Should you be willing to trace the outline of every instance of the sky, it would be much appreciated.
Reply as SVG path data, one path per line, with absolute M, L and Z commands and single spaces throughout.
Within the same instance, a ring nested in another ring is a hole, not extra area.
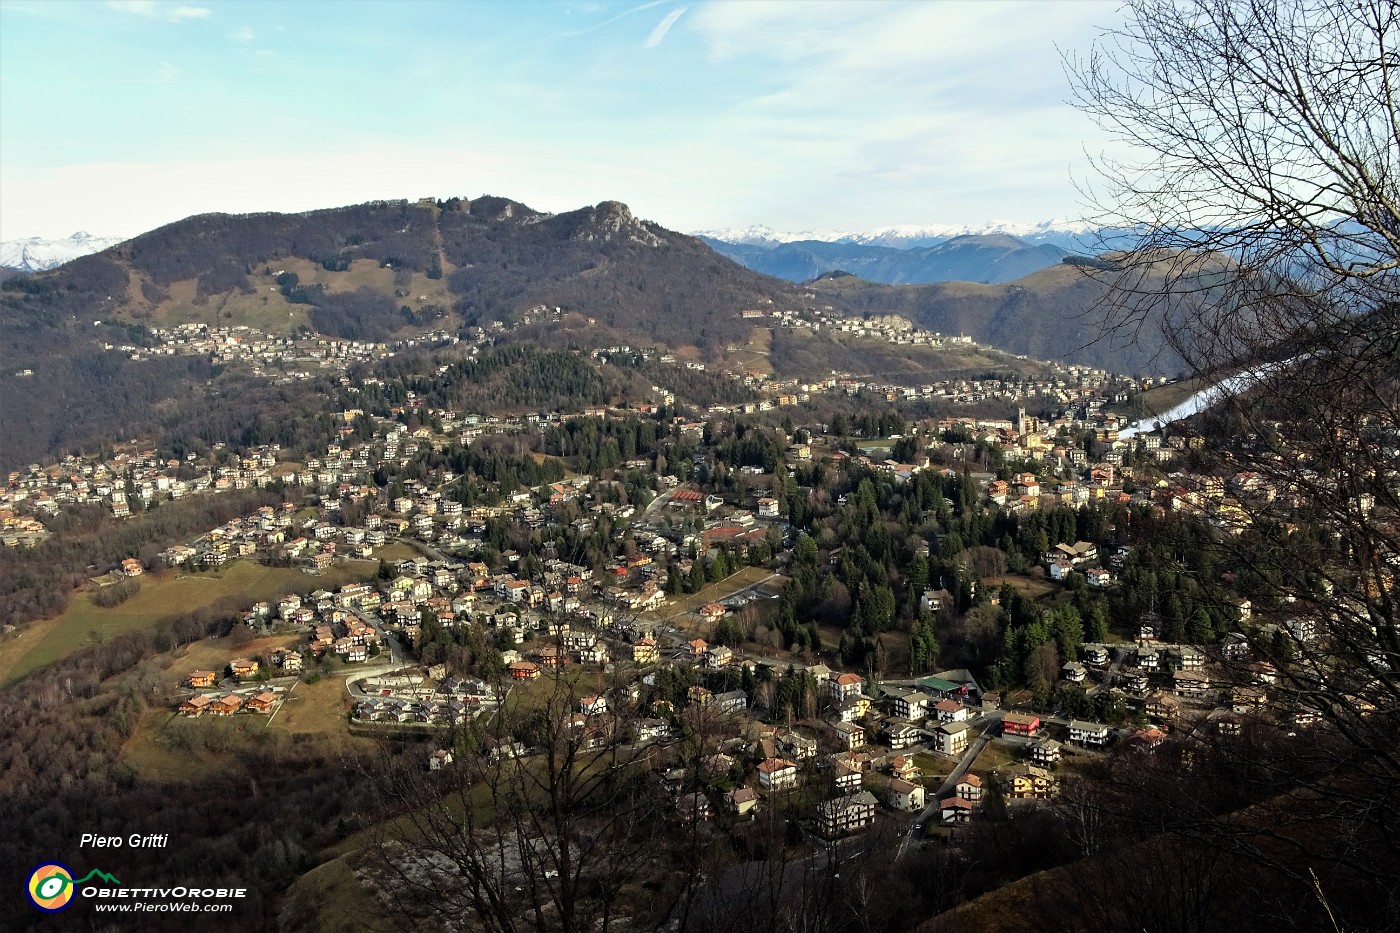
M 897 224 L 1028 222 L 1081 216 L 1091 157 L 1112 144 L 1071 105 L 1060 53 L 1086 50 L 1120 15 L 1113 2 L 853 2 L 657 0 L 653 2 L 218 2 L 214 0 L 0 0 L 0 239 L 66 236 L 77 230 L 127 237 L 200 212 L 304 211 L 377 199 L 501 195 L 553 213 L 612 199 L 626 202 L 640 216 L 682 231 L 763 224 L 778 230 L 862 230 Z

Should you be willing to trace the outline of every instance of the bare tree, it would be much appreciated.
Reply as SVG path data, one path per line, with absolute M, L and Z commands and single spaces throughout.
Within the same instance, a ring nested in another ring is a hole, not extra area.
M 1291 834 L 1286 848 L 1261 842 L 1260 822 L 1234 825 L 1232 845 L 1306 886 L 1302 867 L 1325 851 L 1356 880 L 1400 865 L 1400 799 L 1390 790 L 1400 773 L 1400 634 L 1396 610 L 1400 564 L 1400 299 L 1400 7 L 1387 0 L 1129 0 L 1124 27 L 1108 31 L 1091 55 L 1067 62 L 1079 106 L 1130 148 L 1130 156 L 1101 158 L 1093 197 L 1099 222 L 1121 231 L 1101 261 L 1085 268 L 1109 286 L 1103 321 L 1110 335 L 1159 333 L 1192 377 L 1217 385 L 1218 403 L 1202 425 L 1211 438 L 1197 469 L 1219 481 L 1200 495 L 1198 513 L 1216 528 L 1206 547 L 1254 608 L 1250 616 L 1220 604 L 1247 640 L 1248 655 L 1225 665 L 1227 682 L 1265 693 L 1280 739 L 1298 739 L 1263 765 L 1280 794 L 1293 782 L 1288 819 L 1329 823 L 1329 834 L 1345 827 L 1345 846 L 1319 832 Z M 1377 876 L 1370 883 L 1387 903 L 1389 887 Z M 1223 597 L 1228 591 L 1210 579 L 1202 584 Z M 1314 721 L 1326 736 L 1306 738 Z M 1317 759 L 1300 767 L 1299 750 Z
M 1139 161 L 1102 163 L 1111 217 L 1141 234 L 1102 276 L 1114 289 L 1106 320 L 1109 328 L 1159 327 L 1196 376 L 1220 384 L 1216 439 L 1204 461 L 1225 482 L 1200 503 L 1221 531 L 1215 542 L 1223 559 L 1249 576 L 1268 638 L 1254 643 L 1255 655 L 1276 656 L 1293 702 L 1326 718 L 1400 772 L 1393 742 L 1368 733 L 1400 711 L 1400 636 L 1396 616 L 1396 572 L 1400 565 L 1400 473 L 1400 131 L 1397 5 L 1380 0 L 1186 0 L 1167 4 L 1132 2 L 1128 23 L 1086 60 L 1071 62 L 1081 106 L 1144 153 Z M 1163 303 L 1171 282 L 1198 280 L 1208 264 L 1213 273 L 1187 306 Z
M 649 893 L 641 885 L 653 878 L 668 878 L 670 844 L 664 836 L 671 819 L 649 778 L 649 749 L 633 742 L 630 728 L 635 719 L 624 688 L 608 691 L 606 712 L 582 713 L 573 679 L 556 670 L 533 685 L 529 702 L 506 703 L 486 727 L 456 742 L 459 754 L 453 765 L 430 773 L 410 759 L 391 769 L 382 791 L 390 818 L 381 824 L 374 859 L 382 893 L 400 917 L 430 929 L 464 923 L 467 928 L 489 931 L 558 930 L 644 929 L 660 926 L 688 886 L 686 879 Z
M 1167 4 L 1133 0 L 1127 6 L 1127 26 L 1109 31 L 1090 56 L 1068 62 L 1077 105 L 1131 149 L 1131 156 L 1100 158 L 1097 185 L 1087 190 L 1102 226 L 1127 232 L 1103 245 L 1125 248 L 1117 263 L 1098 271 L 1114 288 L 1110 323 L 1115 329 L 1155 326 L 1193 370 L 1214 375 L 1221 366 L 1254 361 L 1276 348 L 1309 349 L 1292 341 L 1350 330 L 1358 314 L 1374 313 L 1396 301 L 1400 254 L 1400 131 L 1396 5 L 1386 0 L 1180 0 Z M 1189 313 L 1168 314 L 1170 299 L 1186 295 Z

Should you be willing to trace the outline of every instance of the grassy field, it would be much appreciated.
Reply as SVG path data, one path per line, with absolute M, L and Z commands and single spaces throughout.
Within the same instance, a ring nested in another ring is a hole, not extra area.
M 345 858 L 337 858 L 322 864 L 296 879 L 286 894 L 287 908 L 299 918 L 297 928 L 306 933 L 345 933 L 349 931 L 394 929 L 403 919 L 391 916 L 378 901 L 366 890 Z
M 951 759 L 946 759 L 942 756 L 919 752 L 912 757 L 914 762 L 921 770 L 921 783 L 931 791 L 938 789 L 952 769 Z
M 657 621 L 666 621 L 679 627 L 685 628 L 692 623 L 698 624 L 698 620 L 684 618 L 686 614 L 691 613 L 709 603 L 725 599 L 739 591 L 762 582 L 774 574 L 771 570 L 760 567 L 745 567 L 721 581 L 707 586 L 696 593 L 679 597 L 656 613 L 645 613 L 643 617 Z M 770 587 L 776 592 L 785 582 L 785 577 L 771 581 Z
M 311 580 L 316 587 L 334 588 L 348 581 L 369 579 L 377 570 L 377 562 L 352 562 L 335 567 L 315 578 L 294 569 L 266 567 L 249 561 L 237 561 L 216 572 L 178 575 L 144 575 L 140 592 L 119 606 L 104 609 L 93 604 L 89 593 L 77 593 L 62 616 L 32 625 L 20 636 L 0 646 L 0 686 L 7 685 L 90 644 L 135 631 L 152 628 L 163 621 L 197 609 L 211 607 L 228 596 L 245 603 L 274 600 Z
M 396 541 L 375 550 L 374 554 L 375 560 L 384 560 L 391 563 L 401 560 L 415 559 L 423 555 L 410 544 L 400 541 Z
M 450 268 L 445 266 L 443 278 L 436 280 L 428 279 L 422 272 L 413 272 L 409 285 L 401 289 L 395 287 L 395 270 L 382 267 L 374 260 L 356 258 L 345 271 L 331 272 L 318 264 L 303 259 L 288 258 L 276 261 L 274 271 L 283 270 L 295 273 L 303 287 L 319 283 L 330 293 L 342 293 L 364 288 L 386 295 L 395 295 L 399 290 L 404 292 L 397 302 L 415 307 L 421 304 L 435 304 L 450 307 L 455 299 L 445 286 Z M 275 276 L 252 275 L 252 279 L 258 286 L 275 285 Z
M 194 781 L 214 767 L 227 767 L 226 755 L 216 757 L 203 753 L 198 754 L 178 749 L 164 737 L 166 728 L 180 717 L 171 709 L 151 709 L 144 714 L 122 750 L 122 760 L 139 774 L 150 779 L 166 781 Z
M 534 680 L 513 684 L 506 699 L 506 708 L 512 715 L 544 708 L 556 689 L 567 690 L 573 697 L 581 697 L 599 693 L 607 687 L 608 676 L 603 672 L 572 665 L 563 670 L 560 675 L 565 683 L 559 684 L 554 676 L 546 672 Z M 576 707 L 569 712 L 577 712 Z
M 882 459 L 887 457 L 895 442 L 893 441 L 881 438 L 871 438 L 869 439 L 863 439 L 858 442 L 861 451 L 872 457 L 878 456 Z
M 271 720 L 268 728 L 295 734 L 309 733 L 346 734 L 346 704 L 348 697 L 345 687 L 345 677 L 324 677 L 314 684 L 300 682 L 295 685 Z
M 309 326 L 308 306 L 289 303 L 270 278 L 253 275 L 254 291 L 249 295 L 236 291 L 209 299 L 201 304 L 196 304 L 197 280 L 192 279 L 173 283 L 165 289 L 170 298 L 153 308 L 152 316 L 162 325 L 171 326 L 186 323 L 202 323 L 211 326 L 226 325 L 235 321 L 258 330 L 274 334 L 290 334 L 303 325 Z
M 376 260 L 356 259 L 345 272 L 333 272 L 305 259 L 285 258 L 267 267 L 272 274 L 264 275 L 260 265 L 248 276 L 253 290 L 246 294 L 238 290 L 214 296 L 197 305 L 197 279 L 176 282 L 164 289 L 169 297 L 153 308 L 149 316 L 157 322 L 169 326 L 185 323 L 203 323 L 211 326 L 237 323 L 274 335 L 292 334 L 301 326 L 310 326 L 309 305 L 289 302 L 276 283 L 276 272 L 287 271 L 296 273 L 302 285 L 322 285 L 329 293 L 342 293 L 364 288 L 395 299 L 396 303 L 417 307 L 433 304 L 450 309 L 454 299 L 446 288 L 446 276 L 452 268 L 444 263 L 444 278 L 430 280 L 422 272 L 414 272 L 408 286 L 395 288 L 395 270 L 381 267 Z M 138 282 L 128 286 L 128 300 L 135 305 L 144 305 Z
M 1045 577 L 1038 578 L 1022 575 L 1008 575 L 1001 578 L 990 579 L 985 583 L 988 587 L 994 589 L 998 588 L 1003 584 L 1009 584 L 1023 596 L 1036 599 L 1065 590 L 1063 586 Z
M 731 366 L 747 371 L 756 371 L 771 375 L 774 371 L 769 357 L 772 349 L 772 330 L 766 327 L 755 327 L 750 331 L 746 344 L 733 350 L 726 358 L 726 362 Z
M 1015 764 L 1019 759 L 1016 749 L 1002 742 L 993 740 L 983 750 L 978 756 L 971 770 L 980 775 L 985 776 L 996 770 Z
M 242 714 L 226 718 L 203 717 L 198 719 L 182 717 L 172 709 L 152 709 L 145 713 L 121 749 L 121 760 L 143 776 L 157 781 L 195 781 L 212 772 L 243 771 L 244 750 L 251 745 L 267 742 L 287 746 L 290 738 L 269 729 L 267 716 Z
M 122 760 L 144 776 L 157 780 L 183 781 L 194 780 L 211 771 L 240 767 L 241 751 L 251 743 L 323 742 L 328 750 L 353 745 L 362 750 L 373 746 L 373 740 L 350 736 L 346 726 L 344 677 L 331 677 L 312 684 L 296 683 L 271 718 L 264 716 L 238 715 L 224 719 L 205 717 L 191 719 L 179 716 L 173 709 L 159 708 L 146 711 L 122 750 Z M 196 751 L 178 739 L 191 731 L 207 738 Z
M 231 659 L 259 655 L 267 656 L 279 649 L 293 646 L 304 640 L 294 633 L 255 639 L 236 647 L 230 638 L 210 638 L 184 645 L 161 657 L 162 666 L 174 675 L 176 680 L 183 681 L 193 670 L 210 670 L 221 673 Z
M 1153 388 L 1143 393 L 1140 397 L 1139 407 L 1144 414 L 1163 413 L 1170 410 L 1207 385 L 1204 381 L 1194 379 L 1177 382 Z

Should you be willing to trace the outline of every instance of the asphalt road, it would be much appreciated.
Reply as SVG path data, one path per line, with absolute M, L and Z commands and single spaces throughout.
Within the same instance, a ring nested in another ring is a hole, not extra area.
M 957 765 L 932 797 L 932 802 L 925 807 L 902 841 L 896 860 L 902 859 L 907 853 L 913 843 L 922 839 L 922 828 L 932 819 L 941 817 L 941 800 L 950 794 L 955 785 L 967 772 L 992 739 L 994 730 L 999 728 L 1002 716 L 1001 712 L 993 712 L 982 718 L 988 720 L 984 725 L 981 735 L 971 743 Z

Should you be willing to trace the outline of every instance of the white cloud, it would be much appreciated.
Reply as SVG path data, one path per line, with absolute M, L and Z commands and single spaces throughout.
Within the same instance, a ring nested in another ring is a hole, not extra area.
M 168 20 L 174 22 L 208 18 L 214 14 L 210 8 L 183 5 L 172 7 L 157 3 L 153 0 L 108 0 L 108 7 L 117 11 L 137 15 Z
M 156 12 L 154 0 L 108 0 L 108 7 L 118 11 L 147 16 L 154 16 Z
M 5 238 L 38 235 L 68 227 L 72 229 L 119 230 L 132 234 L 204 212 L 302 211 L 388 198 L 475 196 L 485 192 L 511 197 L 541 210 L 564 211 L 613 197 L 632 197 L 617 180 L 638 169 L 622 167 L 611 153 L 588 159 L 564 153 L 520 153 L 511 146 L 428 149 L 396 143 L 325 155 L 192 161 L 91 163 L 59 167 L 0 163 L 0 200 Z M 656 171 L 658 185 L 666 180 L 663 171 Z
M 632 56 L 669 41 L 667 61 L 653 61 L 658 82 L 679 80 L 667 67 L 681 68 L 677 113 L 655 123 L 629 118 L 628 107 L 656 106 L 653 97 L 635 92 L 633 62 L 599 64 L 588 55 L 595 42 L 570 43 L 598 73 L 576 72 L 578 80 L 539 83 L 529 68 L 492 76 L 488 106 L 404 141 L 379 136 L 371 124 L 342 132 L 330 124 L 288 152 L 276 131 L 227 139 L 215 133 L 201 151 L 225 153 L 221 162 L 155 162 L 181 149 L 128 146 L 133 162 L 52 168 L 0 159 L 0 211 L 9 235 L 65 234 L 76 228 L 133 232 L 204 211 L 301 210 L 389 197 L 501 194 L 552 211 L 614 198 L 676 230 L 759 222 L 790 229 L 1006 219 L 1035 220 L 1075 213 L 1078 199 L 1069 174 L 1086 168 L 1081 152 L 1105 147 L 1087 120 L 1062 102 L 1068 95 L 1054 43 L 1082 49 L 1095 25 L 1112 25 L 1113 8 L 1100 4 L 750 2 L 713 4 L 694 0 L 636 1 L 598 15 L 597 29 L 632 15 L 618 31 L 633 37 Z M 189 78 L 161 64 L 158 52 L 139 83 L 217 81 L 223 74 L 206 62 Z M 575 115 L 608 106 L 616 131 L 604 134 Z M 166 19 L 169 3 L 129 3 L 139 15 Z M 245 50 L 263 56 L 257 41 L 281 28 L 269 22 Z M 542 115 L 562 117 L 547 133 L 537 130 Z M 240 43 L 243 32 L 229 23 L 218 33 Z M 469 135 L 466 126 L 496 126 L 493 134 Z M 663 17 L 634 15 L 664 2 Z M 668 36 L 682 17 L 686 24 L 675 40 Z M 552 146 L 531 145 L 546 134 Z
M 1082 164 L 1085 142 L 1098 136 L 1089 121 L 1069 107 L 1056 43 L 1073 48 L 1114 17 L 1113 9 L 1099 3 L 848 3 L 846 2 L 711 2 L 693 9 L 689 31 L 702 37 L 714 70 L 756 66 L 760 74 L 748 99 L 731 102 L 708 141 L 741 146 L 750 154 L 750 174 L 760 176 L 768 163 L 786 166 L 786 174 L 774 172 L 758 206 L 774 217 L 820 209 L 812 225 L 845 225 L 851 216 L 881 205 L 879 223 L 986 220 L 975 213 L 1016 211 L 1073 213 L 1078 197 L 1070 178 L 1071 165 Z M 829 191 L 820 208 L 812 207 L 811 190 Z
M 228 34 L 228 38 L 234 41 L 242 43 L 252 42 L 255 38 L 255 34 L 250 27 L 244 26 L 237 30 Z
M 687 7 L 682 7 L 668 13 L 653 29 L 644 42 L 644 47 L 653 48 L 659 45 L 672 27 L 687 10 Z

